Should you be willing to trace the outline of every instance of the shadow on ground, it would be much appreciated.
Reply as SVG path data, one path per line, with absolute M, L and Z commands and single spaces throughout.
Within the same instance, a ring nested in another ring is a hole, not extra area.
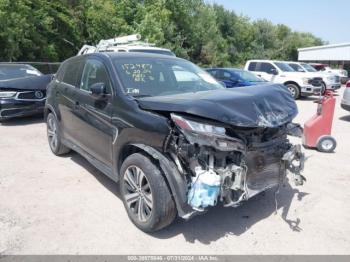
M 343 116 L 339 118 L 339 120 L 346 121 L 346 122 L 350 122 L 350 115 L 346 115 L 348 116 Z
M 34 124 L 41 123 L 45 122 L 44 121 L 44 119 L 43 115 L 33 115 L 35 116 L 21 117 L 12 118 L 5 120 L 4 119 L 1 123 L 0 121 L 0 126 L 22 126 Z
M 226 208 L 219 206 L 212 208 L 205 214 L 196 217 L 186 222 L 181 219 L 177 219 L 173 224 L 159 232 L 153 233 L 152 236 L 156 238 L 163 239 L 171 238 L 177 235 L 182 234 L 189 243 L 194 243 L 196 240 L 204 244 L 209 244 L 228 235 L 240 235 L 249 231 L 252 226 L 262 220 L 268 217 L 276 212 L 275 195 L 275 190 L 270 190 L 251 199 L 238 208 Z M 285 221 L 292 231 L 297 232 L 303 231 L 300 226 L 301 219 L 297 218 L 294 220 L 287 218 L 292 201 L 300 201 L 309 194 L 302 192 L 297 189 L 293 188 L 288 184 L 280 188 L 280 192 L 277 195 L 277 208 L 281 214 L 281 218 Z M 84 168 L 91 174 L 104 186 L 111 192 L 119 198 L 121 197 L 118 189 L 118 185 L 100 172 L 81 156 L 76 153 L 72 153 L 67 156 L 72 160 Z

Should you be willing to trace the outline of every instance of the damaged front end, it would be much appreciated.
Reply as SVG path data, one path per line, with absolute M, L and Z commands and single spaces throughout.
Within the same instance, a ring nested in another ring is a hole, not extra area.
M 204 211 L 207 207 L 216 205 L 220 201 L 226 207 L 234 207 L 262 192 L 282 184 L 289 170 L 294 176 L 294 180 L 299 186 L 305 181 L 301 174 L 304 164 L 304 156 L 299 145 L 292 145 L 286 135 L 295 135 L 297 127 L 289 123 L 276 127 L 240 127 L 203 120 L 180 114 L 171 114 L 173 127 L 165 145 L 165 150 L 172 158 L 180 173 L 187 178 L 187 203 L 196 211 Z

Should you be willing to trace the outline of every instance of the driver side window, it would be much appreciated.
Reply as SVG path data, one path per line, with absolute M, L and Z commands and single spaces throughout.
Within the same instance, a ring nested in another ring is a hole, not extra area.
M 272 73 L 277 72 L 277 70 L 272 64 L 268 63 L 261 63 L 261 67 L 260 71 L 263 72 L 267 73 L 268 74 L 274 74 Z
M 91 87 L 93 84 L 100 83 L 104 83 L 106 87 L 106 90 L 107 94 L 111 94 L 111 86 L 106 68 L 105 67 L 102 62 L 99 61 L 94 59 L 89 59 L 85 64 L 82 76 L 80 85 L 80 89 L 89 92 L 91 91 Z

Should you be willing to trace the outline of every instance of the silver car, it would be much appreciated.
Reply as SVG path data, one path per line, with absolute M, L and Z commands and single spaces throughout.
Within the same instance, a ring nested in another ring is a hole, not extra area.
M 342 101 L 341 102 L 341 107 L 346 110 L 349 111 L 350 111 L 350 81 L 348 81 L 346 85 L 346 88 L 344 92 Z

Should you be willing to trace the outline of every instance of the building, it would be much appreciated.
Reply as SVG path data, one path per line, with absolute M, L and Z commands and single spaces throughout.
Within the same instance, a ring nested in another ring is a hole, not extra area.
M 345 43 L 343 44 L 338 44 L 319 46 L 298 49 L 299 56 L 298 59 L 300 61 L 327 64 L 334 68 L 341 68 L 347 70 L 350 74 L 350 43 Z

